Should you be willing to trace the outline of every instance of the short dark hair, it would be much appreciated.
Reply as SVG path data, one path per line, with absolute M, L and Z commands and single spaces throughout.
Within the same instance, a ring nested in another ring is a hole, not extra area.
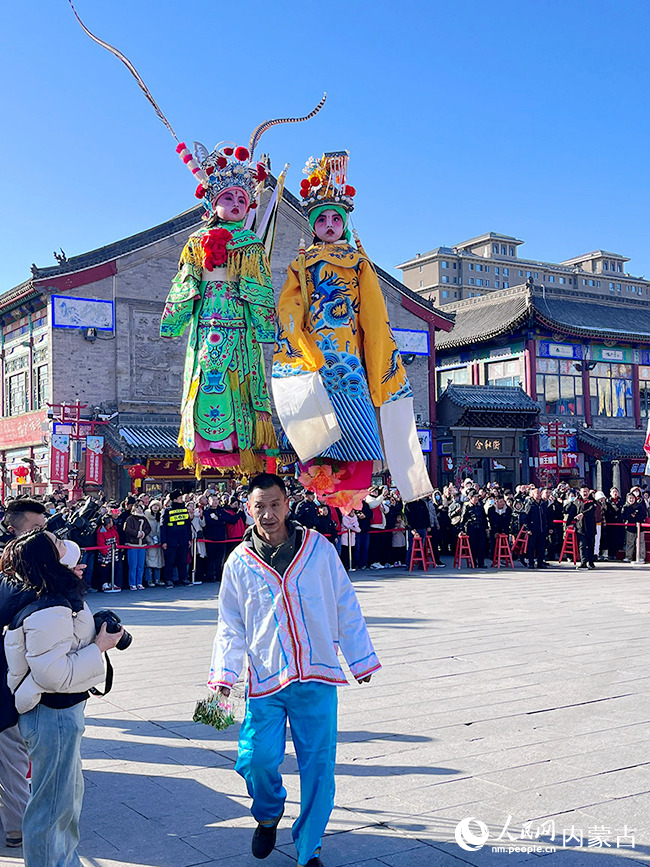
M 46 513 L 46 509 L 43 503 L 37 500 L 28 498 L 14 500 L 7 505 L 4 522 L 15 530 L 20 529 L 23 525 L 23 517 L 25 513 L 33 513 L 41 515 Z
M 255 489 L 268 490 L 275 486 L 279 488 L 285 497 L 287 496 L 286 486 L 283 479 L 277 474 L 263 472 L 255 476 L 250 482 L 248 486 L 248 493 L 250 494 Z

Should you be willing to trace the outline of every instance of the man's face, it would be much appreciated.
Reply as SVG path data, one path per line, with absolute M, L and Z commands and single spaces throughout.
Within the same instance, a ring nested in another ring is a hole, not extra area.
M 587 487 L 583 485 L 580 490 L 580 494 L 583 499 L 587 499 L 591 490 Z
M 25 512 L 17 516 L 16 526 L 11 525 L 15 536 L 22 536 L 35 529 L 41 529 L 45 527 L 47 518 L 46 514 L 40 514 L 33 512 Z
M 539 501 L 541 500 L 541 491 L 537 488 L 534 487 L 530 489 L 530 494 L 534 500 Z
M 274 485 L 267 489 L 254 488 L 248 495 L 247 508 L 248 512 L 253 519 L 259 535 L 266 541 L 272 544 L 276 543 L 277 539 L 285 533 L 285 521 L 289 511 L 289 503 L 285 493 L 278 486 Z

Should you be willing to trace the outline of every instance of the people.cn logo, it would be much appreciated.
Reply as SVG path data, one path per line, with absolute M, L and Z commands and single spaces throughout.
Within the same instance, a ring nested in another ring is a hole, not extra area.
M 455 838 L 458 845 L 463 849 L 467 851 L 478 851 L 485 843 L 489 837 L 489 830 L 485 823 L 473 817 L 467 817 L 459 822 L 455 829 Z M 473 824 L 478 830 L 477 834 L 470 826 Z

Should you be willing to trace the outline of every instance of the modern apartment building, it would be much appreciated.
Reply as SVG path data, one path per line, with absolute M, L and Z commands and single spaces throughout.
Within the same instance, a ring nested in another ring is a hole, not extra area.
M 619 254 L 598 250 L 559 263 L 543 262 L 519 257 L 518 248 L 525 242 L 514 237 L 490 232 L 450 247 L 438 247 L 425 253 L 419 254 L 397 266 L 402 270 L 402 282 L 410 289 L 421 294 L 436 306 L 451 305 L 465 299 L 477 297 L 531 281 L 537 286 L 546 286 L 619 298 L 624 297 L 650 299 L 650 280 L 629 275 L 624 268 L 629 259 Z

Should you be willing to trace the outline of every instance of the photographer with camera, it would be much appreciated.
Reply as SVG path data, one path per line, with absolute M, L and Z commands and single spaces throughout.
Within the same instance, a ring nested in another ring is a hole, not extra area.
M 81 864 L 76 851 L 79 839 L 78 825 L 83 795 L 80 745 L 84 727 L 84 709 L 89 690 L 105 679 L 104 651 L 124 644 L 125 634 L 112 614 L 97 633 L 93 615 L 83 599 L 84 583 L 75 570 L 81 553 L 74 542 L 61 540 L 42 529 L 33 529 L 8 544 L 0 561 L 0 569 L 9 577 L 17 592 L 33 600 L 14 613 L 4 643 L 8 667 L 8 685 L 14 695 L 19 729 L 26 743 L 32 766 L 32 789 L 23 820 L 23 850 L 26 867 Z

